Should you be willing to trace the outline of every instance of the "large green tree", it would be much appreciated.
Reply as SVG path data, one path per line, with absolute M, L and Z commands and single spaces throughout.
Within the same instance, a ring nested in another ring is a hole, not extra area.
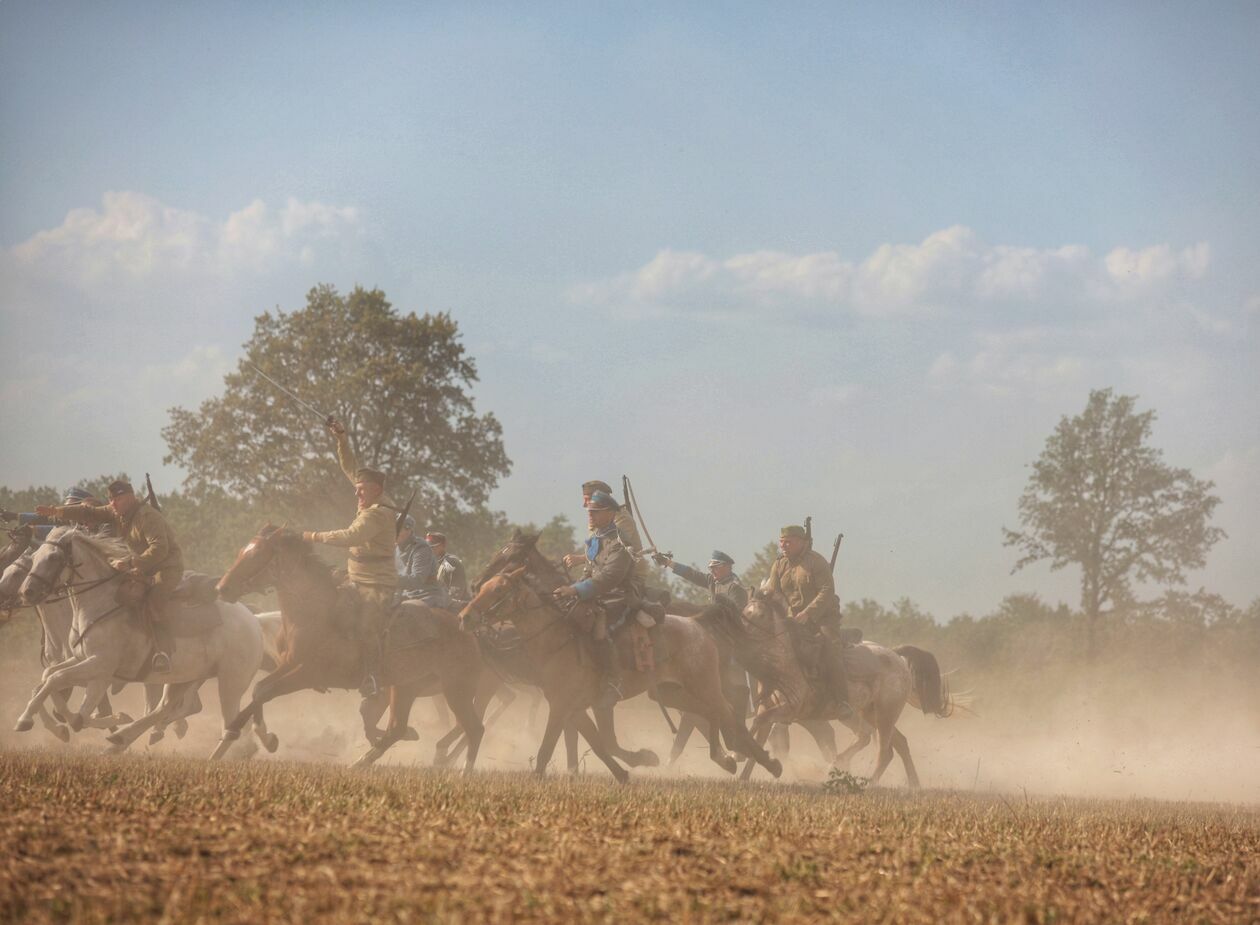
M 1062 418 L 1032 468 L 1032 473 L 1019 501 L 1020 531 L 1004 529 L 1005 545 L 1017 547 L 1023 554 L 1012 571 L 1048 559 L 1054 571 L 1074 564 L 1081 568 L 1081 608 L 1092 627 L 1105 610 L 1131 602 L 1133 581 L 1147 581 L 1168 585 L 1184 583 L 1186 570 L 1203 566 L 1208 550 L 1226 534 L 1208 523 L 1220 499 L 1211 493 L 1213 482 L 1195 479 L 1189 470 L 1165 465 L 1161 451 L 1149 444 L 1154 411 L 1137 412 L 1135 396 L 1115 396 L 1111 389 L 1093 390 L 1082 414 Z
M 359 462 L 385 471 L 391 492 L 400 503 L 414 489 L 417 520 L 438 524 L 483 508 L 490 492 L 511 468 L 494 414 L 477 414 L 470 389 L 477 380 L 476 366 L 461 342 L 456 322 L 447 314 L 400 314 L 380 290 L 357 287 L 344 296 L 328 284 L 311 289 L 303 309 L 259 314 L 237 370 L 225 376 L 223 395 L 206 401 L 196 410 L 174 407 L 163 433 L 169 452 L 166 460 L 187 470 L 186 491 L 195 500 L 222 492 L 252 504 L 265 516 L 289 517 L 304 524 L 340 519 L 353 508 L 352 489 L 338 468 L 331 441 L 320 418 L 267 383 L 246 364 L 255 365 L 315 407 L 344 421 Z

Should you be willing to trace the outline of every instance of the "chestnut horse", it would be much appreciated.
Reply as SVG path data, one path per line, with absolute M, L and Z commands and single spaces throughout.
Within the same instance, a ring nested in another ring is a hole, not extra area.
M 228 601 L 269 586 L 276 588 L 282 623 L 276 669 L 256 683 L 252 699 L 227 729 L 226 736 L 236 737 L 255 712 L 261 715 L 263 705 L 276 697 L 304 689 L 357 688 L 363 676 L 360 648 L 353 638 L 353 627 L 342 627 L 344 595 L 335 582 L 330 568 L 315 555 L 312 545 L 293 532 L 267 525 L 240 553 L 218 584 L 220 596 Z M 386 730 L 354 766 L 370 765 L 407 734 L 409 712 L 416 697 L 442 693 L 469 741 L 465 770 L 473 769 L 484 730 L 474 699 L 483 673 L 476 640 L 461 630 L 456 616 L 412 600 L 401 605 L 392 627 L 407 621 L 423 621 L 433 637 L 403 648 L 385 643 L 382 676 L 388 689 L 390 716 Z M 223 746 L 211 758 L 221 757 Z
M 525 649 L 534 666 L 550 709 L 536 761 L 535 772 L 544 774 L 567 720 L 588 721 L 585 710 L 595 701 L 604 683 L 585 648 L 583 635 L 551 593 L 568 580 L 530 545 L 526 563 L 485 579 L 460 616 L 467 626 L 491 617 L 512 621 L 520 632 Z M 704 715 L 713 728 L 720 729 L 727 744 L 760 763 L 778 777 L 782 766 L 768 755 L 733 712 L 722 693 L 717 645 L 699 621 L 666 615 L 662 637 L 668 656 L 651 674 L 637 670 L 623 671 L 622 689 L 627 699 L 646 691 L 661 704 Z M 628 777 L 624 769 L 609 752 L 598 732 L 595 739 L 583 731 L 594 752 L 621 782 Z M 711 759 L 729 773 L 737 771 L 735 759 L 724 751 L 716 735 L 709 740 Z

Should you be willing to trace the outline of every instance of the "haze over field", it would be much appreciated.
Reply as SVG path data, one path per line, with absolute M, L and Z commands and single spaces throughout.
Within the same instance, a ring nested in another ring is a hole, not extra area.
M 500 416 L 514 470 L 490 500 L 519 521 L 579 515 L 578 482 L 632 473 L 656 538 L 693 562 L 717 545 L 744 562 L 786 523 L 812 512 L 823 532 L 849 534 L 840 572 L 843 597 L 914 598 L 939 616 L 984 610 L 1015 589 L 1076 603 L 1074 570 L 1007 575 L 1014 556 L 999 544 L 1031 462 L 1060 415 L 1078 413 L 1090 388 L 1111 386 L 1159 412 L 1154 439 L 1170 461 L 1216 481 L 1222 502 L 1215 522 L 1229 533 L 1192 580 L 1242 606 L 1259 595 L 1260 392 L 1260 198 L 1255 6 L 1027 10 L 901 8 L 770 11 L 751 5 L 685 12 L 667 4 L 611 13 L 580 7 L 334 11 L 7 4 L 0 8 L 0 307 L 3 419 L 0 484 L 67 483 L 108 470 L 154 471 L 167 489 L 184 474 L 160 465 L 165 408 L 216 395 L 259 311 L 299 307 L 315 283 L 379 285 L 402 311 L 452 311 L 480 371 L 479 406 Z

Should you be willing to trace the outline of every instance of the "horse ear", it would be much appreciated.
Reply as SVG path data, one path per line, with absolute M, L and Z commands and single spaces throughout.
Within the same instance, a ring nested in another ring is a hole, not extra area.
M 523 535 L 519 527 L 515 528 L 511 542 L 514 544 L 520 544 L 523 540 Z

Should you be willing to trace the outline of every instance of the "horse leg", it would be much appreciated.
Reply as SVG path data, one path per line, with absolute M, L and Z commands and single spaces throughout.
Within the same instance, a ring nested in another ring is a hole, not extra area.
M 857 737 L 854 743 L 837 755 L 833 762 L 833 767 L 848 771 L 852 758 L 870 744 L 872 737 L 872 726 L 860 717 L 852 722 L 846 722 L 847 726 L 854 732 Z
M 837 754 L 837 747 L 834 729 L 828 720 L 815 719 L 811 720 L 803 720 L 799 723 L 807 730 L 815 741 L 823 758 L 829 765 L 834 764 Z
M 107 737 L 106 741 L 111 745 L 110 752 L 122 752 L 145 731 L 160 722 L 168 721 L 177 708 L 188 688 L 198 682 L 186 682 L 177 684 L 168 684 L 161 700 L 156 709 Z
M 70 716 L 70 726 L 73 731 L 79 731 L 91 718 L 93 712 L 107 691 L 111 679 L 99 677 L 90 681 L 85 687 L 85 692 L 79 711 Z
M 350 766 L 354 768 L 363 768 L 374 764 L 391 747 L 402 738 L 412 706 L 416 698 L 414 691 L 409 688 L 405 689 L 395 685 L 388 688 L 388 704 L 390 712 L 390 719 L 384 732 L 376 743 Z
M 890 725 L 881 725 L 878 729 L 878 736 L 879 748 L 876 766 L 871 778 L 871 783 L 874 784 L 878 782 L 890 763 L 894 753 L 892 741 L 894 728 Z
M 19 732 L 29 731 L 34 725 L 34 715 L 46 699 L 54 692 L 86 684 L 100 674 L 107 673 L 99 657 L 94 655 L 80 661 L 74 661 L 64 667 L 60 667 L 45 679 L 35 691 L 15 725 L 15 730 Z
M 605 744 L 611 755 L 622 760 L 631 767 L 645 766 L 650 767 L 659 766 L 659 758 L 656 753 L 646 748 L 633 751 L 624 748 L 617 742 L 614 707 L 610 705 L 602 705 L 593 708 L 596 726 L 605 737 Z
M 437 742 L 436 750 L 435 766 L 440 767 L 448 766 L 454 762 L 469 744 L 461 722 Z M 517 697 L 506 685 L 501 685 L 491 698 L 485 698 L 480 690 L 474 700 L 479 718 L 483 717 L 490 700 L 497 696 L 500 701 L 489 717 L 484 719 L 483 730 L 490 727 L 507 709 Z M 454 742 L 454 748 L 450 747 L 450 742 Z M 446 702 L 450 705 L 449 697 Z
M 562 711 L 553 704 L 549 704 L 548 718 L 536 757 L 535 774 L 540 777 L 545 776 L 547 766 L 551 760 L 556 745 L 560 735 L 563 730 L 567 716 L 573 710 Z
M 45 704 L 41 704 L 36 712 L 38 717 L 45 728 L 59 739 L 62 743 L 68 743 L 71 735 L 69 728 L 63 723 L 56 720 Z
M 625 783 L 629 778 L 629 772 L 619 764 L 608 751 L 603 742 L 601 734 L 589 715 L 584 709 L 571 714 L 571 722 L 576 731 L 582 734 L 586 739 L 592 750 L 609 769 L 618 783 Z
M 771 728 L 768 724 L 764 726 L 755 729 L 751 734 L 754 741 L 759 747 L 763 747 L 770 734 Z M 750 779 L 756 764 L 755 760 L 751 757 L 749 757 L 740 775 L 740 780 L 745 783 Z
M 921 785 L 913 761 L 911 757 L 907 739 L 897 728 L 893 726 L 891 743 L 893 748 L 902 761 L 907 775 L 908 786 L 912 789 L 919 789 Z
M 770 748 L 777 757 L 781 758 L 787 758 L 790 753 L 790 728 L 787 724 L 779 723 L 771 730 L 770 737 Z
M 482 711 L 478 709 L 475 700 L 475 691 L 464 689 L 468 685 L 460 685 L 446 692 L 445 698 L 464 733 L 463 741 L 467 744 L 467 757 L 465 763 L 465 773 L 471 773 L 474 768 L 479 749 L 485 730 L 485 725 L 482 721 Z M 498 712 L 507 708 L 504 704 Z M 491 716 L 491 721 L 499 714 Z
M 263 704 L 279 696 L 311 686 L 304 663 L 289 664 L 260 680 L 255 687 L 252 699 L 224 728 L 220 741 L 210 756 L 210 760 L 216 760 L 222 757 L 233 741 L 239 738 L 241 731 L 255 713 L 260 712 Z
M 698 722 L 704 722 L 692 712 L 683 712 L 679 725 L 678 731 L 671 747 L 669 762 L 670 766 L 674 765 L 682 754 L 693 731 L 697 730 Z
M 385 734 L 377 724 L 389 703 L 388 691 L 378 691 L 375 695 L 361 699 L 359 710 L 363 724 L 365 737 L 370 746 L 378 745 Z
M 571 721 L 564 726 L 564 736 L 568 769 L 571 774 L 577 774 L 579 769 L 579 739 L 576 725 Z

